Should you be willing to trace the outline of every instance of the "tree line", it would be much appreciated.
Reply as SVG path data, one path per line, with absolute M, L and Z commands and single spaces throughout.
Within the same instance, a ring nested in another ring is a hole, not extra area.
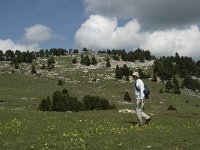
M 11 60 L 18 63 L 24 62 L 27 63 L 32 63 L 32 60 L 37 58 L 38 57 L 60 56 L 63 56 L 67 54 L 78 54 L 80 50 L 76 49 L 71 49 L 67 50 L 62 48 L 53 48 L 49 49 L 42 49 L 38 51 L 34 51 L 30 52 L 27 50 L 26 52 L 22 52 L 19 50 L 14 51 L 12 50 L 7 50 L 4 54 L 2 50 L 0 50 L 0 61 L 9 61 Z M 135 51 L 127 52 L 123 49 L 124 50 L 112 50 L 102 51 L 98 51 L 99 55 L 101 53 L 106 53 L 109 55 L 111 55 L 114 60 L 118 60 L 122 59 L 124 61 L 129 61 L 133 62 L 136 60 L 140 60 L 141 62 L 145 60 L 150 60 L 155 59 L 155 57 L 151 55 L 150 51 L 147 50 L 147 51 L 140 49 L 136 49 Z M 89 61 L 90 58 L 87 56 L 83 57 L 82 55 L 81 57 L 81 63 L 82 63 L 89 66 L 91 64 L 97 64 L 95 57 L 92 57 L 91 60 Z M 86 53 L 88 52 L 92 52 L 92 50 L 89 50 L 83 47 L 82 52 Z
M 172 88 L 171 89 L 176 88 L 174 89 L 176 92 L 178 87 L 176 83 L 174 88 L 174 86 L 172 86 L 172 80 L 174 81 L 175 76 L 176 76 L 182 79 L 182 83 L 179 87 L 192 89 L 193 90 L 199 90 L 200 92 L 200 84 L 198 80 L 194 78 L 199 78 L 200 76 L 200 60 L 196 61 L 195 61 L 190 57 L 186 57 L 181 56 L 181 58 L 177 52 L 175 55 L 176 56 L 170 56 L 166 57 L 164 56 L 159 59 L 156 59 L 154 63 L 153 71 L 154 73 L 153 78 L 155 79 L 156 76 L 160 77 L 161 81 L 167 81 L 166 89 Z
M 127 52 L 124 49 L 120 50 L 102 50 L 98 51 L 98 53 L 103 54 L 107 54 L 112 56 L 114 60 L 120 60 L 120 58 L 124 61 L 129 61 L 133 62 L 137 60 L 142 61 L 140 62 L 144 62 L 146 60 L 151 61 L 149 60 L 154 60 L 155 58 L 156 57 L 150 54 L 152 53 L 148 50 L 143 50 L 139 48 L 133 51 Z
M 159 59 L 156 59 L 155 61 L 153 70 L 155 74 L 161 78 L 161 80 L 169 80 L 173 78 L 173 76 L 177 74 L 178 75 L 182 78 L 189 76 L 193 76 L 200 77 L 200 61 L 199 59 L 196 63 L 191 57 L 185 57 L 181 56 L 181 58 L 177 52 L 175 55 L 175 56 L 166 57 L 164 56 Z

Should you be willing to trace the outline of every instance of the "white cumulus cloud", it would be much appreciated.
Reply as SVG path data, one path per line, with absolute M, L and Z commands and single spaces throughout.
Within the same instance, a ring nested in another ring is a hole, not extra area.
M 118 23 L 116 18 L 109 18 L 98 15 L 91 15 L 88 20 L 81 25 L 80 29 L 76 31 L 75 38 L 76 44 L 80 47 L 85 47 L 93 49 L 106 49 L 121 48 L 130 47 L 133 45 L 137 45 L 138 41 L 140 41 L 140 37 L 138 36 L 137 36 L 140 29 L 140 27 L 137 21 L 133 20 L 129 22 L 124 26 L 122 27 L 118 27 Z
M 97 50 L 101 49 L 130 49 L 141 48 L 146 50 L 150 50 L 154 55 L 174 55 L 177 51 L 180 55 L 191 56 L 200 56 L 200 50 L 199 52 L 200 42 L 200 33 L 199 29 L 197 25 L 193 25 L 188 28 L 180 29 L 173 28 L 173 29 L 153 31 L 152 32 L 148 31 L 141 31 L 141 26 L 136 19 L 134 19 L 128 22 L 123 26 L 118 26 L 118 22 L 116 18 L 111 18 L 105 17 L 98 15 L 91 15 L 88 20 L 85 21 L 77 31 L 75 35 L 75 39 L 77 46 L 81 47 L 81 48 L 85 47 L 91 49 Z
M 50 28 L 47 26 L 39 24 L 36 24 L 34 25 L 24 29 L 23 39 L 18 40 L 16 40 L 21 42 L 17 42 L 12 39 L 8 38 L 9 39 L 0 39 L 0 50 L 3 50 L 4 52 L 8 50 L 16 50 L 25 51 L 29 50 L 32 51 L 39 50 L 40 48 L 40 43 L 45 41 L 49 40 L 54 37 L 55 38 L 59 38 L 55 36 L 53 36 L 51 28 Z
M 35 24 L 37 25 L 34 25 L 25 29 L 24 40 L 28 42 L 40 42 L 48 40 L 52 38 L 53 36 L 52 37 L 52 32 L 51 28 L 48 27 L 44 25 L 39 24 Z
M 154 53 L 158 55 L 172 55 L 176 53 L 174 52 L 178 52 L 180 55 L 189 56 L 196 57 L 194 58 L 200 57 L 200 49 L 199 51 L 200 45 L 200 31 L 197 25 L 193 25 L 189 28 L 185 29 L 172 29 L 164 31 L 155 31 L 152 33 L 148 33 L 148 35 L 143 43 L 141 43 L 141 47 L 145 49 L 149 49 Z
M 38 50 L 39 49 L 39 45 L 37 43 L 27 44 L 23 44 L 15 43 L 13 40 L 9 39 L 5 39 L 7 40 L 0 39 L 0 50 L 2 50 L 4 52 L 8 50 L 14 50 L 14 51 L 16 50 L 25 51 L 29 50 L 30 51 Z

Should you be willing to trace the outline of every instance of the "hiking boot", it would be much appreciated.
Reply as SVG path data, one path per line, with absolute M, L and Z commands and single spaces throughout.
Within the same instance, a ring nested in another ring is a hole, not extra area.
M 141 124 L 136 124 L 135 127 L 141 127 L 143 125 Z
M 149 123 L 151 120 L 151 118 L 147 119 L 144 120 L 146 120 L 145 123 L 145 124 L 149 124 Z

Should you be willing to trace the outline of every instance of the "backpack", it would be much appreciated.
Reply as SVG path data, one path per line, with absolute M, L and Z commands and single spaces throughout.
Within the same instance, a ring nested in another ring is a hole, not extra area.
M 150 90 L 149 89 L 146 84 L 144 87 L 144 92 L 143 90 L 145 97 L 145 99 L 149 99 Z
M 145 96 L 145 99 L 149 99 L 150 90 L 149 89 L 146 84 L 144 87 L 144 91 L 143 92 Z M 135 85 L 136 88 L 139 92 L 140 90 L 136 87 L 136 83 Z

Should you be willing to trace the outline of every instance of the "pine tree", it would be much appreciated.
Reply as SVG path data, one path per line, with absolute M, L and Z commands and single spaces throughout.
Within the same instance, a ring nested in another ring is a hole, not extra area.
M 76 97 L 69 97 L 69 109 L 70 111 L 74 111 L 77 112 L 83 108 L 83 104 L 79 101 L 78 100 Z
M 113 57 L 114 60 L 119 61 L 120 59 L 120 57 L 116 54 L 114 54 Z
M 199 77 L 200 77 L 200 61 L 199 59 L 196 63 L 196 68 L 197 66 L 196 72 L 196 76 Z
M 166 86 L 166 91 L 168 92 L 172 90 L 173 88 L 172 82 L 171 81 L 167 81 Z
M 81 54 L 81 58 L 80 62 L 83 66 L 84 64 L 84 58 L 83 54 Z
M 16 50 L 15 53 L 15 57 L 16 57 L 14 61 L 17 63 L 21 63 L 23 61 L 22 52 L 18 50 Z
M 123 75 L 122 76 L 122 72 L 118 65 L 116 67 L 115 74 L 115 78 L 118 79 L 122 79 Z
M 72 63 L 75 64 L 78 62 L 76 58 L 73 58 Z
M 83 102 L 86 110 L 93 110 L 94 108 L 94 106 L 92 105 L 94 105 L 92 101 L 91 102 L 92 97 L 89 95 L 85 95 L 83 99 Z
M 196 90 L 200 90 L 200 84 L 198 80 L 197 79 L 193 79 L 189 76 L 186 76 L 182 82 L 182 87 L 184 88 L 185 87 L 190 89 L 194 91 Z
M 35 65 L 32 65 L 31 69 L 31 73 L 33 74 L 37 74 L 36 73 Z
M 179 88 L 180 88 L 179 85 L 179 83 L 175 76 L 174 75 L 173 79 L 172 83 L 173 82 L 174 93 L 177 94 L 181 94 L 181 92 Z
M 47 107 L 47 103 L 46 99 L 42 99 L 42 100 L 39 106 L 39 110 L 43 111 L 47 111 L 48 110 Z
M 63 98 L 64 103 L 66 110 L 67 111 L 71 111 L 70 107 L 71 109 L 70 104 L 69 95 L 67 94 L 68 95 L 64 95 Z
M 45 69 L 45 64 L 42 64 L 41 69 Z
M 62 90 L 62 94 L 68 94 L 68 90 L 66 88 Z
M 23 52 L 22 54 L 23 60 L 23 62 L 30 63 L 32 63 L 33 58 L 33 54 L 31 54 L 28 50 L 27 52 Z
M 14 57 L 15 59 L 15 55 L 13 51 L 12 50 L 8 50 L 5 52 L 5 56 L 7 60 L 13 60 Z
M 50 57 L 47 61 L 47 66 L 51 68 L 54 68 L 55 61 L 53 57 Z
M 62 87 L 63 83 L 63 82 L 60 78 L 58 81 L 58 85 L 61 85 Z
M 97 63 L 97 61 L 95 57 L 92 57 L 91 65 L 92 63 L 92 65 L 96 65 Z
M 129 101 L 130 103 L 131 99 L 131 98 L 128 92 L 129 91 L 126 91 L 124 97 L 124 98 L 125 101 Z
M 108 57 L 106 61 L 106 66 L 107 68 L 111 67 L 111 65 Z
M 126 64 L 124 64 L 122 70 L 122 71 L 123 76 L 127 76 L 126 77 L 130 75 L 130 71 Z
M 108 100 L 104 98 L 102 99 L 99 98 L 100 106 L 99 110 L 100 109 L 104 109 L 102 110 L 110 109 L 110 105 Z M 98 101 L 97 100 L 97 102 L 98 102 Z
M 163 89 L 160 89 L 159 92 L 162 93 L 163 93 Z
M 46 102 L 47 107 L 47 111 L 52 111 L 52 104 L 50 99 L 48 95 Z
M 139 68 L 138 72 L 140 76 L 141 79 L 146 79 L 150 76 L 148 75 L 142 71 L 143 70 Z
M 4 55 L 2 50 L 0 50 L 0 61 L 3 61 L 4 59 Z
M 84 63 L 86 66 L 90 66 L 90 59 L 88 55 L 86 55 L 86 57 L 84 59 Z
M 115 105 L 110 105 L 108 100 L 104 98 L 99 98 L 98 96 L 94 96 L 86 95 L 85 97 L 84 95 L 83 102 L 84 105 L 86 110 L 93 110 L 95 109 L 100 110 L 104 109 L 102 110 L 109 109 L 114 109 L 116 108 Z
M 66 111 L 66 108 L 64 100 L 61 92 L 60 91 L 56 91 L 55 93 L 54 91 L 53 97 L 52 106 L 52 110 L 55 111 Z
M 48 57 L 49 57 L 50 54 L 48 49 L 46 49 L 45 52 L 45 56 Z
M 14 64 L 14 68 L 17 69 L 19 68 L 19 63 L 17 62 L 15 63 Z
M 157 82 L 157 77 L 155 73 L 154 72 L 152 80 L 153 82 Z
M 174 93 L 177 94 L 181 94 L 181 92 L 179 88 L 179 85 L 178 87 L 176 83 L 174 86 Z
M 175 86 L 179 88 L 179 83 L 175 76 L 174 75 L 173 79 L 172 83 L 173 82 Z
M 44 57 L 45 53 L 43 49 L 42 48 L 39 52 L 39 56 L 41 57 Z

